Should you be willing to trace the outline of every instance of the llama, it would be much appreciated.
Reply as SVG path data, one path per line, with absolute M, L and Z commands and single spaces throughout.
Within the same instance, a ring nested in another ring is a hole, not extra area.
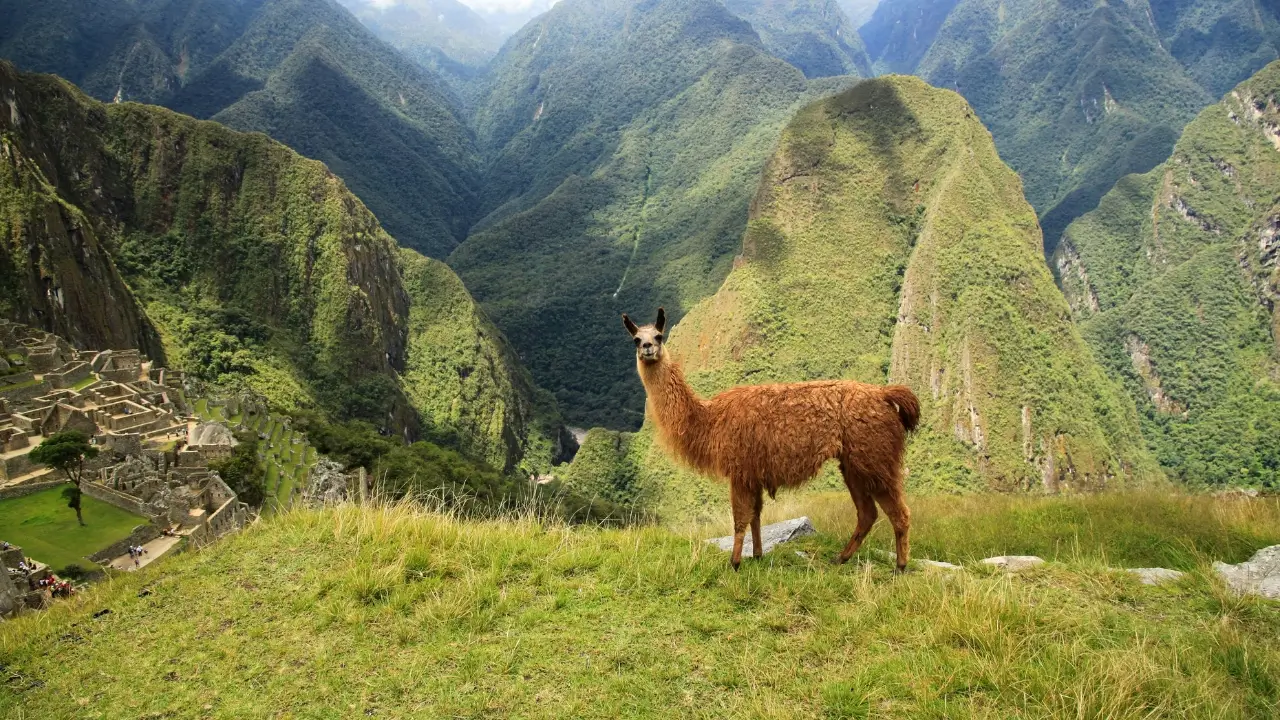
M 880 386 L 853 381 L 823 381 L 736 387 L 703 401 L 689 388 L 679 364 L 668 358 L 664 347 L 665 311 L 659 307 L 656 323 L 639 327 L 624 313 L 623 323 L 635 341 L 638 370 L 660 441 L 675 458 L 695 471 L 729 480 L 734 532 L 731 564 L 736 571 L 740 565 L 746 527 L 750 524 L 755 558 L 763 555 L 760 521 L 764 492 L 774 498 L 779 488 L 801 486 L 813 478 L 828 459 L 838 459 L 843 479 L 857 511 L 857 526 L 837 562 L 846 563 L 861 545 L 877 518 L 877 502 L 891 521 L 895 534 L 897 572 L 904 571 L 908 562 L 910 513 L 904 499 L 902 463 L 907 433 L 917 428 L 920 407 L 914 392 L 902 385 Z

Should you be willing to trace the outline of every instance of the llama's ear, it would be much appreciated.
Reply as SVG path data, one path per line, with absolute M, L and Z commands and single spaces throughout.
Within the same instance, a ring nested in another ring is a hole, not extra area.
M 630 334 L 633 337 L 637 335 L 639 329 L 633 321 L 624 313 L 622 316 L 623 324 Z
M 657 318 L 655 322 L 655 327 L 660 333 L 665 331 L 666 319 L 664 308 L 660 307 L 657 313 Z

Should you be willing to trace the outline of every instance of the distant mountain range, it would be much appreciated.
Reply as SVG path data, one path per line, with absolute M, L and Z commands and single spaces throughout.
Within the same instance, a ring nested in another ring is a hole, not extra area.
M 437 257 L 446 254 L 466 236 L 478 193 L 478 158 L 455 97 L 441 79 L 384 44 L 332 0 L 144 0 L 12 0 L 5 3 L 0 28 L 0 55 L 24 69 L 58 73 L 100 100 L 128 100 L 159 104 L 196 117 L 213 119 L 236 129 L 263 132 L 305 154 L 324 162 L 350 185 L 401 243 Z

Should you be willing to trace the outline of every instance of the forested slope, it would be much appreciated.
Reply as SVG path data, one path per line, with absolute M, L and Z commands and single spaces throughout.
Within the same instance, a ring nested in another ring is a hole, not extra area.
M 1280 64 L 1272 63 L 1204 111 L 1187 127 L 1168 160 L 1148 173 L 1123 178 L 1103 199 L 1097 209 L 1069 225 L 1054 259 L 1073 309 L 1112 375 L 1124 383 L 1139 406 L 1145 432 L 1158 458 L 1170 473 L 1192 483 L 1243 483 L 1275 488 L 1280 482 L 1280 323 L 1277 259 L 1280 255 L 1280 138 L 1276 131 L 1280 117 Z
M 438 258 L 450 252 L 466 235 L 478 190 L 476 152 L 452 94 L 439 78 L 383 43 L 333 0 L 255 0 L 208 2 L 197 0 L 14 0 L 6 3 L 0 31 L 0 55 L 26 70 L 57 73 L 100 100 L 131 100 L 159 104 L 201 118 L 211 118 L 237 129 L 264 132 L 305 155 L 322 161 L 343 178 L 402 243 Z
M 8 104 L 0 120 L 0 314 L 61 332 L 85 345 L 137 346 L 228 392 L 242 386 L 262 394 L 279 410 L 317 409 L 335 418 L 362 418 L 390 431 L 449 438 L 471 455 L 504 469 L 525 461 L 538 468 L 549 464 L 556 435 L 554 409 L 539 415 L 529 377 L 445 265 L 398 248 L 373 215 L 328 169 L 259 134 L 244 134 L 148 105 L 97 103 L 57 77 L 16 73 L 11 65 L 0 62 L 0 95 Z
M 1003 158 L 1023 177 L 1028 199 L 1037 210 L 1050 252 L 1068 222 L 1091 209 L 1124 174 L 1146 171 L 1166 158 L 1183 126 L 1216 97 L 1276 57 L 1280 44 L 1280 16 L 1274 5 L 1224 0 L 1188 3 L 1117 0 L 1100 3 L 1076 3 L 1045 0 L 885 0 L 860 32 L 877 69 L 917 74 L 936 86 L 956 90 L 964 95 L 990 129 Z
M 624 309 L 666 304 L 675 314 L 713 292 L 728 270 L 739 245 L 750 198 L 780 128 L 802 100 L 851 80 L 807 81 L 799 70 L 765 52 L 752 27 L 714 0 L 603 1 L 565 0 L 513 38 L 495 60 L 488 98 L 476 112 L 478 140 L 490 157 L 484 199 L 487 217 L 449 260 L 521 354 L 540 384 L 554 391 L 575 424 L 634 428 L 640 424 L 644 399 L 630 369 L 629 351 L 615 342 L 616 315 Z

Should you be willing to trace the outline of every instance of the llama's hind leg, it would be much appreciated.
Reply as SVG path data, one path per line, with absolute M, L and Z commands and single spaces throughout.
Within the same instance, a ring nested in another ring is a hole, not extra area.
M 740 565 L 746 529 L 752 520 L 755 503 L 754 495 L 738 481 L 731 481 L 731 507 L 733 516 L 734 532 L 734 540 L 731 561 L 732 566 L 736 571 Z
M 756 490 L 754 501 L 754 505 L 751 523 L 751 528 L 753 544 L 753 556 L 756 558 L 762 558 L 764 553 L 761 532 L 761 516 L 763 504 L 763 488 Z
M 900 487 L 876 493 L 876 499 L 890 521 L 894 530 L 896 550 L 896 572 L 905 572 L 909 559 L 910 551 L 909 542 L 910 520 L 910 512 Z
M 866 537 L 870 532 L 877 518 L 877 512 L 875 503 L 871 495 L 860 482 L 851 472 L 845 470 L 844 475 L 846 484 L 857 511 L 857 524 L 855 530 L 848 543 L 837 559 L 840 564 L 847 562 L 859 549 Z

